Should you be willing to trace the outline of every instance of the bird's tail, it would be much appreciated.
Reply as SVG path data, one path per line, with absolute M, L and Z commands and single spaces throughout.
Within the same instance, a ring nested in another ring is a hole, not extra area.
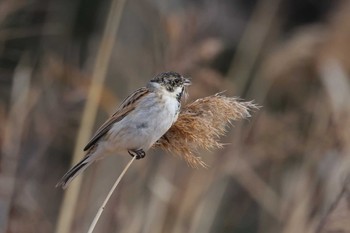
M 56 185 L 56 187 L 57 187 L 61 186 L 63 189 L 67 188 L 70 183 L 74 178 L 85 170 L 94 160 L 91 159 L 89 155 L 82 160 L 67 172 Z

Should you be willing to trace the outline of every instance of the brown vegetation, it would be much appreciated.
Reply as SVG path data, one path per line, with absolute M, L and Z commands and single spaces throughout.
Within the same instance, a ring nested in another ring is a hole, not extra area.
M 181 157 L 192 167 L 208 167 L 197 154 L 203 149 L 210 151 L 217 149 L 222 148 L 223 144 L 219 142 L 221 136 L 225 134 L 228 124 L 238 120 L 250 117 L 250 111 L 258 107 L 251 102 L 241 102 L 235 98 L 226 97 L 219 93 L 215 95 L 199 99 L 190 104 L 186 105 L 181 111 L 178 119 L 176 122 L 170 129 L 154 146 L 157 147 Z
M 317 1 L 288 0 L 230 1 L 146 1 L 130 0 L 117 10 L 122 17 L 110 50 L 111 57 L 105 68 L 105 78 L 99 98 L 87 97 L 97 87 L 91 79 L 96 76 L 97 58 L 105 44 L 100 45 L 110 1 L 84 1 L 33 0 L 29 2 L 18 0 L 6 0 L 0 3 L 0 197 L 0 233 L 48 233 L 85 232 L 109 188 L 130 158 L 124 155 L 108 157 L 85 171 L 81 187 L 76 188 L 72 196 L 69 190 L 65 195 L 73 201 L 70 209 L 63 207 L 63 192 L 53 188 L 57 181 L 68 168 L 75 148 L 80 152 L 86 140 L 77 141 L 78 129 L 92 129 L 104 121 L 126 95 L 147 82 L 156 72 L 172 69 L 191 77 L 193 85 L 189 89 L 189 104 L 185 106 L 177 124 L 196 118 L 205 124 L 211 119 L 220 124 L 218 128 L 228 130 L 218 141 L 226 146 L 217 150 L 216 137 L 223 132 L 209 131 L 201 126 L 190 129 L 176 126 L 166 136 L 174 139 L 170 145 L 163 137 L 157 147 L 166 147 L 171 153 L 153 149 L 145 159 L 134 163 L 111 199 L 96 228 L 96 232 L 150 232 L 154 233 L 264 232 L 272 233 L 291 232 L 349 232 L 349 177 L 350 113 L 349 109 L 350 39 L 349 29 L 350 5 L 348 1 L 321 0 Z M 227 97 L 211 95 L 225 90 L 225 96 L 237 96 L 264 106 L 248 120 L 234 122 L 234 127 L 225 127 L 227 120 L 236 118 L 232 106 L 253 107 L 248 104 Z M 205 106 L 208 97 L 231 109 L 227 115 L 192 115 L 193 108 Z M 90 125 L 80 124 L 88 101 L 95 101 L 97 109 L 84 116 L 90 118 Z M 207 163 L 208 169 L 192 169 L 182 160 L 174 158 L 169 154 L 186 155 L 183 159 L 196 164 Z M 60 211 L 62 216 L 71 216 L 62 231 L 58 220 Z M 182 133 L 193 135 L 190 141 L 183 142 Z M 195 138 L 201 130 L 207 138 Z

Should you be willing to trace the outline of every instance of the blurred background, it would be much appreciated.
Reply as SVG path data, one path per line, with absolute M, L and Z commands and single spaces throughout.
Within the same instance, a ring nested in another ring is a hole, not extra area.
M 93 165 L 65 191 L 55 188 L 56 183 L 75 161 L 83 156 L 82 150 L 93 132 L 115 109 L 120 101 L 134 90 L 144 85 L 159 71 L 174 70 L 192 78 L 188 101 L 226 90 L 226 95 L 252 100 L 263 108 L 252 113 L 251 119 L 234 123 L 222 141 L 228 145 L 222 150 L 200 153 L 209 169 L 194 169 L 178 158 L 158 150 L 149 151 L 148 156 L 132 165 L 108 204 L 94 232 L 149 233 L 193 233 L 318 232 L 350 232 L 350 193 L 348 176 L 350 169 L 350 103 L 350 0 L 194 0 L 190 1 L 128 0 L 1 0 L 0 8 L 0 233 L 75 233 L 86 232 L 95 214 L 113 183 L 131 157 L 127 155 L 112 156 Z

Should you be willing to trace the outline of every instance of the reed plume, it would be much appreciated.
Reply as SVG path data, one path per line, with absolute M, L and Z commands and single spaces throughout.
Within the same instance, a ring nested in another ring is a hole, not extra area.
M 252 102 L 243 102 L 236 98 L 232 97 L 227 97 L 220 93 L 199 99 L 185 106 L 181 111 L 177 120 L 173 126 L 169 129 L 165 135 L 158 140 L 154 147 L 162 149 L 182 158 L 192 167 L 208 167 L 198 154 L 200 149 L 211 150 L 222 147 L 223 145 L 219 140 L 226 132 L 226 127 L 233 122 L 233 121 L 250 117 L 250 111 L 259 107 Z

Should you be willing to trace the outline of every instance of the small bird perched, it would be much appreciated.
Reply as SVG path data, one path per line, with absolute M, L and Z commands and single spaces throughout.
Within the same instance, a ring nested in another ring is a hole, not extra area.
M 106 155 L 118 152 L 127 152 L 132 156 L 136 156 L 137 160 L 145 157 L 145 153 L 157 140 L 163 136 L 177 119 L 181 104 L 181 99 L 184 93 L 185 86 L 190 85 L 190 81 L 179 74 L 175 72 L 165 72 L 157 75 L 144 87 L 137 90 L 127 97 L 121 104 L 113 115 L 100 127 L 92 138 L 85 147 L 86 155 L 83 159 L 66 173 L 57 184 L 56 187 L 61 186 L 65 189 L 73 179 L 94 162 L 105 157 Z

